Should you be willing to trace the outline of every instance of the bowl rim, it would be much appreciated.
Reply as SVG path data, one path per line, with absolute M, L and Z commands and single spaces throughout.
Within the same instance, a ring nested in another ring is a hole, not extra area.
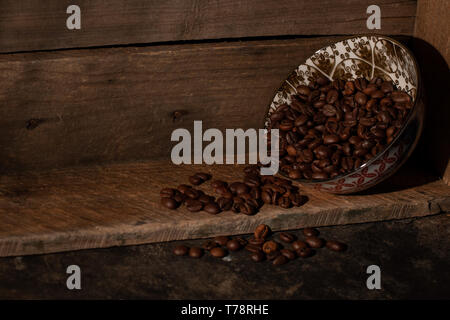
M 382 151 L 378 153 L 371 159 L 352 171 L 338 175 L 332 178 L 322 179 L 293 179 L 279 169 L 277 174 L 296 182 L 307 185 L 325 183 L 348 177 L 358 171 L 373 164 L 375 161 L 379 160 L 379 156 L 390 150 L 393 145 L 397 142 L 403 134 L 411 120 L 413 115 L 416 110 L 419 99 L 422 98 L 422 87 L 420 70 L 416 58 L 411 50 L 397 40 L 385 35 L 373 33 L 373 34 L 366 33 L 364 34 L 356 34 L 342 39 L 322 47 L 316 50 L 294 69 L 288 75 L 275 92 L 271 101 L 265 113 L 263 127 L 267 129 L 265 125 L 272 104 L 276 95 L 280 90 L 287 79 L 298 67 L 317 52 L 337 43 L 347 40 L 364 37 L 371 37 L 384 38 L 394 43 L 407 52 L 411 57 L 417 76 L 416 97 L 405 122 L 396 136 Z M 406 159 L 405 159 L 400 163 L 403 164 Z M 382 180 L 389 176 L 385 176 Z

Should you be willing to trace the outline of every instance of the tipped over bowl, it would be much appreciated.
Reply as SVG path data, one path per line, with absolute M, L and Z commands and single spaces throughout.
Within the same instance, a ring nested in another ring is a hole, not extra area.
M 351 151 L 345 151 L 346 162 L 350 161 L 353 167 L 330 174 L 315 175 L 316 179 L 306 179 L 305 173 L 298 178 L 284 170 L 278 171 L 282 176 L 305 185 L 311 186 L 321 191 L 338 194 L 346 194 L 358 192 L 374 186 L 395 173 L 409 157 L 416 146 L 422 131 L 424 118 L 424 107 L 418 66 L 414 57 L 410 50 L 397 41 L 386 36 L 364 35 L 349 38 L 332 44 L 317 51 L 289 75 L 277 92 L 266 114 L 264 126 L 268 129 L 281 127 L 273 114 L 282 110 L 292 108 L 289 112 L 290 117 L 302 115 L 302 99 L 309 104 L 308 108 L 313 109 L 312 101 L 318 97 L 305 96 L 308 86 L 313 90 L 318 91 L 318 78 L 326 80 L 326 86 L 338 80 L 342 83 L 364 78 L 369 82 L 376 80 L 379 86 L 384 82 L 392 82 L 395 88 L 408 94 L 408 112 L 403 114 L 401 127 L 396 123 L 395 135 L 386 139 L 387 143 L 381 144 L 380 140 L 374 140 L 378 147 L 377 152 L 366 156 L 363 161 L 358 160 L 355 152 L 358 145 L 353 145 Z M 343 106 L 343 101 L 337 101 L 336 109 L 343 114 L 352 113 L 351 108 L 365 109 L 353 112 L 356 122 L 366 113 L 379 119 L 379 115 L 371 115 L 387 108 L 376 95 L 368 96 L 367 102 L 346 96 L 342 86 L 336 85 L 334 90 L 343 90 L 340 94 L 345 102 L 349 101 L 349 105 Z M 294 145 L 296 135 L 303 129 L 299 127 L 291 136 L 293 141 L 287 169 L 299 171 L 304 159 L 305 147 L 299 143 Z M 311 129 L 320 128 L 322 142 L 328 127 L 321 122 L 315 122 L 309 112 L 309 125 Z M 373 135 L 379 127 L 383 127 L 383 121 L 367 129 L 367 133 L 361 133 L 362 137 Z M 396 104 L 391 92 L 385 91 L 392 104 Z M 324 113 L 322 104 L 317 102 L 317 113 Z M 371 99 L 376 111 L 372 111 L 366 103 Z M 323 149 L 336 150 L 342 146 L 337 144 Z M 322 171 L 315 161 L 314 166 L 315 173 Z M 292 105 L 297 104 L 297 108 L 293 109 Z M 358 128 L 363 125 L 358 121 Z M 334 163 L 328 163 L 330 168 Z M 387 119 L 386 126 L 390 125 Z M 281 164 L 285 163 L 282 157 Z M 322 168 L 327 165 L 327 160 Z

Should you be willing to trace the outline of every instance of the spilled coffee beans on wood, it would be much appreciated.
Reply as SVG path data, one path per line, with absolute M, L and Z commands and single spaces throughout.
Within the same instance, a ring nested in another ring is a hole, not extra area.
M 264 176 L 260 175 L 260 165 L 251 165 L 244 169 L 245 176 L 243 181 L 237 181 L 229 183 L 221 180 L 213 180 L 210 184 L 211 189 L 215 191 L 215 196 L 206 194 L 202 191 L 193 187 L 212 179 L 211 175 L 204 173 L 197 173 L 189 177 L 189 181 L 193 186 L 186 184 L 182 184 L 175 188 L 165 188 L 160 191 L 161 204 L 168 209 L 174 210 L 184 205 L 188 211 L 195 212 L 203 211 L 213 215 L 218 214 L 223 211 L 230 211 L 247 215 L 253 215 L 257 213 L 264 204 L 278 205 L 283 208 L 290 208 L 294 206 L 301 206 L 307 201 L 307 197 L 300 194 L 298 187 L 294 186 L 290 180 L 285 179 L 272 176 Z
M 202 248 L 195 247 L 189 248 L 183 245 L 176 246 L 172 252 L 178 256 L 184 256 L 188 255 L 192 258 L 199 258 L 204 256 L 205 250 L 211 256 L 217 258 L 222 258 L 234 252 L 244 249 L 248 252 L 250 259 L 255 262 L 260 262 L 267 261 L 276 266 L 280 266 L 288 263 L 298 258 L 309 258 L 315 255 L 319 249 L 325 247 L 332 251 L 338 252 L 342 252 L 347 249 L 347 245 L 336 240 L 326 240 L 318 237 L 319 233 L 317 229 L 311 228 L 302 229 L 306 239 L 301 240 L 291 233 L 287 232 L 282 232 L 277 235 L 273 235 L 269 227 L 264 224 L 260 224 L 255 230 L 253 235 L 247 240 L 241 237 L 218 236 L 203 243 Z M 281 240 L 278 243 L 277 239 Z

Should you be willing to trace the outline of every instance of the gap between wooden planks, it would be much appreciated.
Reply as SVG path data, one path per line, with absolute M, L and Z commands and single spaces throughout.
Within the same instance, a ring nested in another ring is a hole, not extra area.
M 265 205 L 256 216 L 248 216 L 226 212 L 213 216 L 204 212 L 192 213 L 183 208 L 173 211 L 167 210 L 160 205 L 159 190 L 163 187 L 174 187 L 187 181 L 188 176 L 197 171 L 205 171 L 213 174 L 214 178 L 231 182 L 242 178 L 242 168 L 233 165 L 193 166 L 177 166 L 161 161 L 119 164 L 61 169 L 23 173 L 0 177 L 0 256 L 13 256 L 137 244 L 223 235 L 250 233 L 259 223 L 266 223 L 276 231 L 306 227 L 345 224 L 423 216 L 448 211 L 450 207 L 450 187 L 428 175 L 411 162 L 387 182 L 371 191 L 357 195 L 341 196 L 328 194 L 302 187 L 303 191 L 310 199 L 303 207 L 288 209 Z M 199 187 L 211 194 L 209 182 Z

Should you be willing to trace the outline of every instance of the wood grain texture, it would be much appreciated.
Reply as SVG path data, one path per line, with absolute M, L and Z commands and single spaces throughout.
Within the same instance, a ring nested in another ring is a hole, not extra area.
M 450 119 L 450 114 L 448 94 L 450 83 L 450 74 L 449 70 L 450 60 L 450 19 L 449 15 L 450 9 L 450 1 L 444 0 L 420 0 L 418 3 L 418 13 L 415 28 L 414 40 L 412 44 L 421 68 L 422 76 L 428 99 L 427 108 L 428 109 L 425 136 L 428 143 L 424 152 L 429 160 L 446 183 L 450 186 L 450 128 L 448 125 L 448 119 Z
M 367 0 L 348 0 L 344 1 L 326 0 L 283 0 L 279 1 L 263 0 L 171 0 L 165 1 L 149 0 L 79 0 L 75 3 L 80 6 L 82 15 L 81 30 L 74 31 L 66 29 L 66 8 L 74 2 L 67 0 L 49 0 L 45 1 L 33 0 L 0 0 L 0 52 L 10 52 L 65 48 L 191 40 L 290 35 L 330 35 L 374 32 L 386 34 L 412 35 L 417 4 L 416 0 L 379 0 L 375 2 L 381 9 L 382 21 L 381 30 L 367 30 L 366 25 L 366 8 L 374 2 Z
M 242 177 L 242 170 L 233 165 L 197 166 L 174 166 L 163 160 L 145 163 L 131 163 L 23 173 L 0 177 L 0 256 L 23 255 L 174 240 L 249 233 L 260 223 L 266 223 L 276 230 L 294 229 L 310 226 L 323 226 L 385 220 L 428 215 L 450 210 L 450 187 L 426 174 L 418 167 L 405 166 L 384 184 L 362 194 L 346 196 L 330 195 L 302 187 L 303 191 L 310 199 L 303 207 L 287 209 L 267 205 L 255 216 L 238 215 L 231 212 L 224 212 L 214 216 L 204 212 L 192 213 L 182 207 L 175 211 L 167 210 L 160 205 L 159 190 L 163 187 L 186 183 L 187 177 L 198 170 L 210 172 L 216 178 L 234 182 Z M 209 182 L 199 187 L 210 194 Z
M 193 129 L 193 120 L 203 120 L 204 130 L 209 127 L 220 128 L 260 128 L 263 123 L 263 117 L 277 89 L 292 70 L 318 49 L 342 38 L 338 37 L 321 37 L 308 39 L 158 46 L 141 48 L 121 48 L 74 50 L 52 52 L 0 55 L 0 172 L 62 167 L 73 165 L 169 157 L 171 148 L 170 135 L 175 128 Z M 181 111 L 179 117 L 174 119 L 174 111 Z

